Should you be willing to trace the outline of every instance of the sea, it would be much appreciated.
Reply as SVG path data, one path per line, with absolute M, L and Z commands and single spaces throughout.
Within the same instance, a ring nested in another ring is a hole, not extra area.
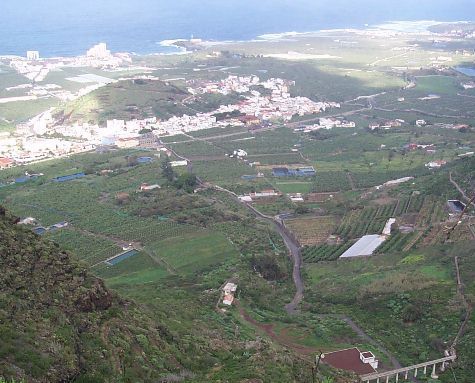
M 98 42 L 106 42 L 113 52 L 129 52 L 139 54 L 167 54 L 180 53 L 180 49 L 170 43 L 176 39 L 188 39 L 192 37 L 213 41 L 245 41 L 258 39 L 277 38 L 286 32 L 310 32 L 324 29 L 357 28 L 382 24 L 396 20 L 433 20 L 442 21 L 475 20 L 475 0 L 272 0 L 0 0 L 0 55 L 25 55 L 26 50 L 39 50 L 42 57 L 73 56 L 84 54 L 87 49 Z

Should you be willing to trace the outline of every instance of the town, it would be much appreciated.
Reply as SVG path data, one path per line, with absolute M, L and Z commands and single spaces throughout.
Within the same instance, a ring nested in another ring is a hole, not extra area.
M 105 126 L 87 123 L 68 125 L 61 125 L 55 118 L 53 109 L 44 112 L 25 123 L 18 125 L 15 133 L 0 133 L 0 166 L 5 167 L 94 150 L 101 145 L 114 145 L 119 148 L 144 147 L 157 148 L 160 137 L 176 135 L 200 130 L 217 128 L 272 125 L 273 121 L 289 122 L 295 116 L 300 116 L 317 114 L 331 108 L 339 108 L 340 104 L 333 102 L 315 102 L 305 97 L 292 97 L 288 90 L 295 83 L 279 78 L 272 78 L 263 82 L 256 76 L 231 76 L 218 82 L 189 83 L 187 89 L 191 96 L 200 94 L 217 93 L 225 95 L 231 93 L 242 95 L 243 99 L 238 104 L 222 105 L 214 111 L 192 115 L 175 116 L 163 121 L 153 117 L 140 120 L 127 121 L 118 119 L 108 120 Z M 93 48 L 95 61 L 98 57 L 109 57 L 104 45 Z M 332 121 L 322 123 L 326 126 L 330 123 L 336 126 L 355 127 L 354 123 L 345 123 L 339 124 Z M 269 95 L 264 95 L 252 88 L 261 87 L 269 92 Z M 228 115 L 229 117 L 217 119 L 221 115 Z M 80 61 L 81 65 L 86 64 Z

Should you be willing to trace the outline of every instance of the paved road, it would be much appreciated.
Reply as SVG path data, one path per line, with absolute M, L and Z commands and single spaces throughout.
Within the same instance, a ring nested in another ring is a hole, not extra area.
M 264 214 L 248 203 L 243 204 L 259 219 L 271 223 L 282 238 L 286 246 L 293 261 L 293 280 L 296 288 L 296 292 L 292 301 L 285 306 L 286 311 L 290 314 L 294 314 L 297 310 L 297 308 L 303 298 L 304 287 L 301 275 L 302 258 L 299 244 L 294 239 L 285 228 L 282 223 L 277 220 L 273 217 Z M 200 182 L 201 184 L 229 194 L 238 199 L 237 194 L 229 190 L 216 185 Z

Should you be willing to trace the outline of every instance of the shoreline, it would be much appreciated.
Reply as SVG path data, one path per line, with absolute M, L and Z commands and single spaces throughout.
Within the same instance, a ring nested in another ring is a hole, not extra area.
M 250 43 L 263 43 L 268 42 L 291 41 L 299 38 L 317 36 L 325 33 L 365 31 L 392 31 L 402 33 L 431 33 L 428 28 L 435 25 L 448 24 L 460 24 L 475 23 L 475 21 L 463 20 L 444 21 L 436 20 L 389 20 L 376 24 L 366 24 L 362 27 L 336 28 L 327 28 L 315 30 L 298 32 L 299 31 L 288 31 L 277 33 L 264 33 L 249 39 L 223 40 L 202 40 L 196 45 L 206 48 L 223 45 Z M 139 57 L 144 56 L 169 56 L 189 54 L 194 52 L 180 45 L 175 44 L 179 42 L 189 42 L 191 39 L 175 38 L 170 38 L 155 42 L 155 44 L 164 48 L 172 48 L 178 50 L 173 52 L 165 52 L 155 51 L 149 52 L 115 51 L 111 54 L 128 53 Z M 43 56 L 42 59 L 69 59 L 83 56 L 84 54 L 76 55 L 72 54 L 63 56 L 47 55 Z M 23 58 L 23 56 L 12 54 L 2 54 L 0 51 L 0 58 Z

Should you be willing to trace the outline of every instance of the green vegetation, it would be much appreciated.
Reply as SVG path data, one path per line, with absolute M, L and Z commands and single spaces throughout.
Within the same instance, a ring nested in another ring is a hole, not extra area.
M 163 138 L 163 142 L 179 155 L 168 159 L 151 150 L 114 150 L 86 154 L 0 171 L 0 202 L 18 217 L 33 216 L 44 227 L 67 220 L 66 228 L 47 231 L 42 239 L 32 233 L 31 228 L 12 225 L 17 219 L 0 209 L 0 339 L 0 373 L 7 381 L 140 382 L 310 382 L 313 359 L 319 352 L 356 346 L 374 351 L 386 369 L 392 366 L 383 348 L 405 365 L 440 357 L 452 343 L 464 320 L 468 318 L 457 347 L 458 360 L 439 381 L 472 382 L 475 320 L 468 316 L 475 298 L 475 274 L 472 208 L 454 229 L 446 208 L 446 199 L 463 199 L 449 179 L 449 172 L 468 196 L 473 191 L 475 160 L 457 156 L 474 150 L 474 128 L 450 129 L 442 124 L 475 124 L 472 92 L 459 86 L 466 78 L 450 69 L 433 70 L 425 37 L 384 39 L 350 35 L 355 44 L 341 44 L 341 36 L 304 37 L 291 42 L 235 44 L 231 49 L 244 55 L 225 53 L 220 57 L 206 57 L 207 51 L 181 57 L 142 57 L 135 60 L 159 68 L 153 72 L 164 81 L 132 80 L 113 83 L 57 109 L 56 116 L 63 121 L 103 122 L 111 118 L 129 119 L 156 116 L 161 118 L 212 110 L 222 104 L 239 102 L 237 95 L 207 95 L 192 97 L 186 89 L 188 80 L 218 80 L 232 74 L 259 74 L 260 78 L 280 77 L 296 81 L 290 93 L 320 101 L 336 101 L 342 104 L 319 115 L 293 117 L 291 125 L 277 119 L 264 129 L 230 128 L 214 129 Z M 254 208 L 269 216 L 281 215 L 287 230 L 302 246 L 304 297 L 295 315 L 289 315 L 284 308 L 294 297 L 293 268 L 285 243 L 272 225 L 257 217 L 231 194 L 215 189 L 214 184 L 239 194 L 274 188 L 285 195 L 253 202 Z M 370 258 L 347 260 L 338 259 L 361 235 L 380 233 L 389 218 L 397 218 L 390 236 Z M 50 98 L 27 103 L 6 104 L 0 107 L 0 131 L 52 105 Z M 314 123 L 321 116 L 343 117 L 356 123 L 356 128 L 338 128 L 310 133 L 296 132 L 292 129 Z M 272 167 L 314 166 L 318 175 L 310 178 L 273 178 Z M 260 56 L 292 51 L 323 55 L 338 51 L 334 59 L 296 61 Z M 238 284 L 235 306 L 221 306 L 221 285 L 230 280 Z M 320 380 L 346 383 L 354 379 L 322 366 Z M 52 72 L 46 80 L 65 85 L 65 76 L 81 74 L 81 69 L 69 68 L 65 74 Z M 85 178 L 65 183 L 52 182 L 52 177 L 85 171 Z M 138 253 L 113 265 L 104 261 L 132 247 Z M 369 130 L 368 124 L 403 118 L 399 126 Z M 27 170 L 45 175 L 23 184 L 13 182 Z M 0 77 L 0 82 L 15 85 L 20 79 L 8 69 Z M 410 176 L 415 178 L 398 186 L 382 186 L 386 181 Z M 190 166 L 171 168 L 170 159 L 189 158 Z M 286 198 L 286 193 L 303 193 L 306 201 L 296 204 Z M 424 164 L 438 159 L 449 162 L 440 169 L 430 170 Z M 396 48 L 417 42 L 418 49 L 395 54 Z M 237 148 L 249 153 L 245 160 L 228 157 Z M 457 286 L 454 256 L 458 259 L 463 289 Z M 140 191 L 141 183 L 160 184 L 160 190 Z M 373 340 L 359 337 L 350 324 L 350 319 Z M 151 164 L 137 164 L 138 155 L 152 156 Z M 416 128 L 415 120 L 423 118 L 430 124 Z M 448 51 L 455 65 L 463 59 Z M 166 81 L 179 73 L 185 80 Z M 257 179 L 241 177 L 261 173 Z

